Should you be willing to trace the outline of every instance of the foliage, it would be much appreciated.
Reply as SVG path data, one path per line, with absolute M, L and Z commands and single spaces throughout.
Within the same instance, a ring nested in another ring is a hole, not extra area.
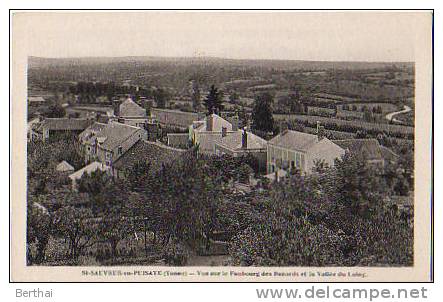
M 273 184 L 268 197 L 262 197 L 265 207 L 249 226 L 238 234 L 231 243 L 230 254 L 234 265 L 302 266 L 409 265 L 413 264 L 413 215 L 405 213 L 401 210 L 384 202 L 384 198 L 388 192 L 384 183 L 385 175 L 379 173 L 358 158 L 347 155 L 342 159 L 337 161 L 335 167 L 328 167 L 319 162 L 311 175 L 304 175 L 294 172 L 287 179 Z
M 52 218 L 50 214 L 41 207 L 41 204 L 37 205 L 34 203 L 36 199 L 34 198 L 28 198 L 27 213 L 27 258 L 27 264 L 38 264 L 42 263 L 45 259 L 45 251 L 51 234 L 52 228 Z M 35 256 L 33 256 L 30 250 L 30 245 L 35 242 L 37 246 L 37 252 Z
M 62 106 L 58 104 L 54 104 L 48 108 L 48 110 L 46 114 L 46 117 L 51 118 L 60 118 L 65 116 L 66 115 L 66 111 Z
M 66 206 L 55 212 L 54 223 L 56 234 L 65 238 L 69 245 L 69 257 L 74 260 L 77 260 L 84 250 L 86 248 L 91 246 L 96 243 L 96 232 L 91 222 L 94 218 L 91 210 L 83 208 L 76 208 L 72 206 Z
M 186 265 L 188 260 L 189 254 L 183 244 L 178 243 L 174 242 L 172 242 L 168 244 L 163 252 L 163 257 L 166 263 L 166 264 L 176 266 L 184 266 Z
M 168 92 L 164 89 L 163 88 L 159 88 L 155 90 L 154 89 L 153 95 L 156 102 L 158 108 L 165 108 L 166 106 L 166 102 L 169 97 L 169 96 Z
M 205 105 L 208 112 L 208 114 L 217 113 L 217 114 L 222 111 L 223 107 L 222 102 L 222 95 L 220 91 L 213 85 L 211 85 L 209 93 L 205 100 Z
M 268 132 L 272 132 L 274 129 L 274 121 L 272 113 L 272 108 L 271 106 L 273 102 L 272 96 L 268 93 L 264 93 L 257 98 L 252 114 L 253 126 L 252 124 L 253 129 Z

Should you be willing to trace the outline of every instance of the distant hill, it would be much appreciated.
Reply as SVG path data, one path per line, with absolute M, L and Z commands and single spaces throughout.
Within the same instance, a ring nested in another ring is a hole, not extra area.
M 46 68 L 52 66 L 69 66 L 92 65 L 98 65 L 122 63 L 137 63 L 141 64 L 154 62 L 175 64 L 180 65 L 189 65 L 238 66 L 261 67 L 281 69 L 323 70 L 326 69 L 366 69 L 383 68 L 391 66 L 404 67 L 412 67 L 414 63 L 408 62 L 376 62 L 328 61 L 313 61 L 291 60 L 257 60 L 229 59 L 213 57 L 163 57 L 141 56 L 111 57 L 93 57 L 71 58 L 46 58 L 30 56 L 28 59 L 28 68 Z

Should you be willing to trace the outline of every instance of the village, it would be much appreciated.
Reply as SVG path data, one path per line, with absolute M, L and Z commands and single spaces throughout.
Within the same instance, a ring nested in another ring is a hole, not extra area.
M 413 189 L 413 163 L 410 158 L 413 129 L 410 121 L 412 102 L 400 95 L 389 101 L 364 100 L 308 90 L 308 83 L 293 88 L 290 94 L 256 76 L 245 80 L 230 80 L 220 84 L 204 84 L 194 79 L 169 87 L 142 86 L 131 81 L 68 81 L 59 77 L 71 69 L 55 72 L 59 80 L 51 82 L 38 76 L 39 69 L 30 69 L 30 84 L 28 102 L 28 188 L 28 236 L 27 253 L 28 265 L 98 265 L 249 266 L 412 265 Z M 409 69 L 388 66 L 348 72 L 353 76 L 369 77 L 384 72 L 386 77 L 405 77 Z M 333 71 L 305 72 L 296 81 L 323 78 Z M 378 85 L 379 94 L 391 94 L 391 89 Z M 409 87 L 409 82 L 394 82 L 402 87 Z M 45 69 L 48 78 L 53 76 Z
M 347 152 L 360 156 L 372 165 L 383 166 L 388 163 L 394 163 L 398 157 L 393 151 L 383 146 L 375 139 L 362 139 L 330 140 L 325 136 L 323 127 L 317 121 L 317 134 L 310 134 L 287 129 L 287 125 L 283 122 L 281 132 L 268 141 L 251 132 L 247 127 L 239 128 L 238 116 L 225 119 L 214 113 L 204 116 L 204 113 L 194 114 L 179 111 L 155 109 L 149 117 L 143 108 L 129 97 L 123 101 L 116 100 L 113 113 L 99 119 L 89 118 L 46 118 L 31 125 L 28 139 L 46 141 L 60 134 L 78 134 L 79 150 L 86 165 L 76 172 L 70 163 L 64 160 L 57 165 L 56 172 L 74 172 L 68 176 L 72 181 L 72 188 L 76 188 L 76 180 L 80 179 L 84 173 L 90 173 L 98 170 L 107 171 L 114 177 L 123 177 L 124 169 L 140 161 L 152 161 L 161 164 L 163 154 L 171 154 L 171 157 L 177 156 L 188 148 L 196 147 L 200 155 L 219 156 L 228 155 L 232 157 L 252 156 L 256 161 L 259 174 L 273 181 L 285 176 L 296 169 L 303 174 L 311 173 L 317 161 L 333 167 L 335 160 L 340 158 Z M 184 133 L 167 133 L 166 144 L 158 140 L 162 125 L 188 131 Z M 150 154 L 151 147 L 160 150 L 155 154 Z M 200 116 L 202 120 L 191 120 Z M 161 158 L 156 158 L 157 153 Z

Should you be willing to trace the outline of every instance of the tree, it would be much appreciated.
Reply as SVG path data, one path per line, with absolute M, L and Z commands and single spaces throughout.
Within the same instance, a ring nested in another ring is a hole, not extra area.
M 254 107 L 252 114 L 253 126 L 254 129 L 267 132 L 272 132 L 274 129 L 274 121 L 272 113 L 272 107 L 273 98 L 268 92 L 259 96 L 256 101 Z
M 41 208 L 41 203 L 38 207 L 34 202 L 34 198 L 31 196 L 28 197 L 27 214 L 27 233 L 26 231 L 27 239 L 27 260 L 28 264 L 34 264 L 32 263 L 41 264 L 45 259 L 45 253 L 50 237 L 52 229 L 52 218 L 49 212 L 46 211 Z M 33 257 L 29 248 L 31 243 L 36 243 L 37 249 L 37 253 L 35 257 Z M 38 200 L 42 198 L 41 196 Z
M 131 217 L 124 217 L 118 209 L 114 208 L 106 212 L 106 215 L 102 216 L 98 223 L 97 232 L 102 240 L 110 244 L 111 250 L 111 255 L 113 258 L 117 257 L 117 247 L 120 241 L 126 238 L 130 234 L 132 230 L 131 223 Z
M 91 197 L 92 201 L 92 210 L 96 213 L 103 210 L 107 205 L 108 200 L 104 197 L 106 190 L 110 187 L 112 179 L 106 172 L 98 170 L 89 173 L 85 173 L 77 182 L 78 186 L 78 191 L 82 193 L 89 193 Z
M 234 103 L 239 100 L 239 96 L 236 92 L 232 92 L 229 96 L 229 99 L 231 103 Z
M 213 85 L 212 85 L 210 89 L 209 93 L 205 100 L 205 105 L 208 111 L 208 114 L 217 113 L 218 113 L 223 109 L 222 100 L 222 95 L 220 91 Z
M 382 198 L 382 196 L 386 189 L 385 181 L 382 179 L 380 171 L 374 166 L 370 166 L 363 157 L 353 154 L 347 153 L 340 159 L 336 159 L 335 164 L 335 174 L 330 175 L 335 178 L 336 188 L 336 201 L 340 203 L 355 214 L 367 215 L 376 207 L 380 205 Z
M 195 81 L 193 81 L 192 86 L 192 93 L 191 97 L 192 101 L 192 106 L 194 110 L 195 111 L 199 111 L 201 107 L 201 99 L 200 88 L 197 82 Z
M 168 96 L 168 95 L 167 91 L 162 88 L 158 88 L 158 89 L 154 91 L 154 99 L 156 102 L 158 108 L 164 108 L 166 107 L 166 103 Z
M 93 229 L 93 220 L 94 218 L 90 209 L 80 208 L 76 208 L 72 206 L 66 206 L 55 212 L 54 225 L 54 229 L 57 234 L 65 238 L 69 245 L 69 249 L 68 254 L 70 258 L 76 261 L 86 248 L 91 247 L 95 242 L 97 230 Z

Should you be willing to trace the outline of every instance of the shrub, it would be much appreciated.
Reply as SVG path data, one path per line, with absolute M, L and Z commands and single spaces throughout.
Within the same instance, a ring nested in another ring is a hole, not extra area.
M 188 252 L 185 247 L 181 244 L 172 242 L 173 243 L 168 243 L 163 252 L 163 257 L 165 261 L 166 264 L 176 266 L 184 266 L 187 264 L 189 256 Z

